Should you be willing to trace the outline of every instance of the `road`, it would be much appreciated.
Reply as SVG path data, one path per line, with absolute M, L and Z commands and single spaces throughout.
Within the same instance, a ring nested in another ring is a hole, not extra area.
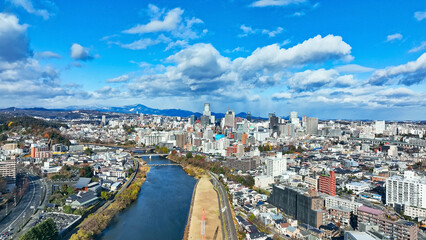
M 227 236 L 227 239 L 232 240 L 238 240 L 236 230 L 231 211 L 231 208 L 228 200 L 228 196 L 226 190 L 213 173 L 210 173 L 214 182 L 215 186 L 217 186 L 220 195 L 221 205 L 225 210 L 223 214 L 225 219 L 225 224 Z
M 43 189 L 39 177 L 29 176 L 28 178 L 30 183 L 26 192 L 17 206 L 11 211 L 9 215 L 0 222 L 0 234 L 4 235 L 3 234 L 11 229 L 10 233 L 12 234 L 16 233 L 19 229 L 26 221 L 26 220 L 32 216 L 35 210 L 39 205 L 42 198 Z

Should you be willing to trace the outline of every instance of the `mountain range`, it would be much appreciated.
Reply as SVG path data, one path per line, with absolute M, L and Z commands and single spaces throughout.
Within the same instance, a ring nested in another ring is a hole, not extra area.
M 120 107 L 111 107 L 91 106 L 85 107 L 75 106 L 71 106 L 63 109 L 59 109 L 33 108 L 20 108 L 12 107 L 4 109 L 0 109 L 0 112 L 11 112 L 23 114 L 27 113 L 30 115 L 49 115 L 50 118 L 52 114 L 57 114 L 67 112 L 78 110 L 106 112 L 126 113 L 133 114 L 163 115 L 164 116 L 189 117 L 192 115 L 199 117 L 203 114 L 202 113 L 179 109 L 159 109 L 151 108 L 141 104 L 137 104 L 133 105 L 129 105 Z M 218 119 L 222 118 L 226 115 L 223 113 L 215 113 L 210 113 Z M 247 113 L 241 112 L 237 114 L 236 113 L 236 117 L 246 118 Z M 254 119 L 265 119 L 260 117 L 251 117 Z

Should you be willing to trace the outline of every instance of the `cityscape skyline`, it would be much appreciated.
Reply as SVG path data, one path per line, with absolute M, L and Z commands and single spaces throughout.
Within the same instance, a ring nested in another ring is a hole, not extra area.
M 420 1 L 409 1 L 405 3 L 377 1 L 373 3 L 297 0 L 282 1 L 278 0 L 225 1 L 219 4 L 210 0 L 201 3 L 158 1 L 154 3 L 127 1 L 123 3 L 109 2 L 103 4 L 76 2 L 24 1 L 8 0 L 0 3 L 0 93 L 2 97 L 0 108 L 25 107 L 64 108 L 71 106 L 86 107 L 96 106 L 113 107 L 140 104 L 159 109 L 181 109 L 202 112 L 202 104 L 208 101 L 216 112 L 225 112 L 228 107 L 237 113 L 250 111 L 255 116 L 266 117 L 271 111 L 280 116 L 287 116 L 292 109 L 303 115 L 326 119 L 425 120 L 426 100 L 426 33 L 418 30 L 426 28 L 426 7 Z

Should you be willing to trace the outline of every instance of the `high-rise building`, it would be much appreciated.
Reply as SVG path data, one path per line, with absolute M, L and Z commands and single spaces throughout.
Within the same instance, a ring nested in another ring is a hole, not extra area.
M 267 161 L 267 175 L 274 177 L 281 175 L 285 173 L 287 169 L 287 159 L 284 157 L 283 157 L 281 152 L 279 152 L 275 158 L 268 158 Z
M 190 124 L 194 125 L 192 124 L 194 124 L 196 120 L 196 116 L 195 115 L 191 115 L 190 118 Z
M 299 118 L 297 116 L 297 112 L 294 112 L 294 111 L 290 113 L 290 119 L 289 119 L 291 123 L 295 125 L 295 126 L 299 126 Z
M 210 105 L 209 103 L 204 103 L 204 108 L 203 115 L 206 116 L 211 116 Z
M 250 112 L 247 112 L 246 118 L 249 122 L 250 121 L 252 120 L 252 116 Z
M 324 204 L 324 200 L 318 196 L 317 192 L 313 191 L 304 191 L 297 189 L 289 187 L 284 187 L 273 185 L 273 190 L 267 201 L 282 210 L 288 215 L 293 217 L 300 222 L 304 223 L 317 228 L 325 223 L 327 215 L 327 211 L 323 210 Z
M 385 125 L 385 121 L 375 121 L 375 133 L 378 134 L 383 134 L 384 131 L 386 126 Z
M 408 206 L 412 206 L 422 208 L 426 208 L 426 179 L 414 175 L 414 172 L 410 171 L 404 171 L 404 177 L 400 176 L 395 176 L 389 177 L 386 181 L 386 204 L 394 206 L 392 205 L 398 204 Z
M 228 110 L 225 115 L 225 118 L 224 127 L 230 127 L 235 128 L 235 112 L 232 110 Z
M 106 116 L 104 115 L 102 115 L 102 124 L 105 125 L 106 125 Z
M 336 179 L 334 171 L 330 171 L 329 175 L 324 174 L 319 177 L 318 191 L 329 195 L 331 196 L 335 196 L 336 194 Z
M 275 132 L 279 132 L 279 118 L 274 114 L 276 113 L 269 113 L 269 128 L 271 129 L 273 133 Z
M 306 117 L 306 130 L 307 134 L 312 135 L 317 135 L 318 133 L 318 118 L 314 118 Z

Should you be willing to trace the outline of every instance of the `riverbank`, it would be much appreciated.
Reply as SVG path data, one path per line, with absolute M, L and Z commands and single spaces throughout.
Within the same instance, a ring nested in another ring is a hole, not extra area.
M 150 169 L 142 159 L 142 164 L 139 164 L 139 168 L 134 179 L 130 185 L 125 189 L 121 192 L 117 194 L 111 204 L 107 207 L 91 215 L 82 222 L 79 229 L 76 233 L 71 236 L 70 240 L 85 240 L 94 239 L 106 229 L 115 216 L 121 212 L 133 202 L 137 199 L 140 190 L 142 186 L 146 179 L 146 175 Z
M 208 171 L 200 167 L 195 166 L 182 161 L 181 159 L 177 159 L 177 156 L 174 156 L 170 155 L 166 157 L 169 160 L 180 165 L 182 168 L 188 175 L 197 179 L 199 179 L 203 176 L 207 176 L 208 175 Z
M 187 240 L 196 240 L 200 238 L 201 234 L 201 221 L 204 208 L 205 224 L 205 239 L 217 239 L 222 237 L 222 233 L 221 222 L 219 216 L 219 203 L 217 193 L 214 189 L 213 185 L 210 181 L 210 176 L 201 176 L 196 186 L 195 195 L 193 199 L 192 208 L 190 215 Z

